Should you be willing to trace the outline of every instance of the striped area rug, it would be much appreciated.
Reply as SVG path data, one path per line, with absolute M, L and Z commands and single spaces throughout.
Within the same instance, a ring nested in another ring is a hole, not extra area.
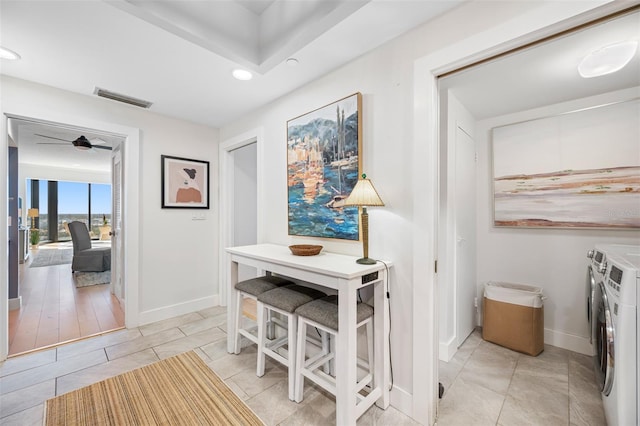
M 204 362 L 195 352 L 190 351 L 114 377 L 48 400 L 45 404 L 45 425 L 203 425 L 233 425 L 244 426 L 264 424 L 239 397 L 232 392 L 228 387 Z

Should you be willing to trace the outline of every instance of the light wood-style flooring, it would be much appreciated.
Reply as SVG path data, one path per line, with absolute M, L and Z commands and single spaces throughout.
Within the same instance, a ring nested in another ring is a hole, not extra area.
M 9 356 L 105 332 L 124 327 L 124 312 L 117 299 L 110 292 L 110 286 L 106 284 L 76 288 L 71 271 L 70 264 L 30 268 L 35 252 L 31 251 L 26 263 L 19 265 L 20 294 L 22 298 L 22 305 L 20 309 L 9 311 Z M 36 250 L 55 250 L 55 246 L 43 247 Z

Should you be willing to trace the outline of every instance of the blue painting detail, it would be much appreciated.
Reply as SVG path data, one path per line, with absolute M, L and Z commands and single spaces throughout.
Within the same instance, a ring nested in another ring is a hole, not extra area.
M 288 148 L 288 226 L 290 235 L 359 240 L 359 222 L 358 207 L 344 207 L 345 200 L 357 182 L 359 174 L 359 158 L 358 117 L 361 94 L 356 94 L 289 121 L 287 126 Z

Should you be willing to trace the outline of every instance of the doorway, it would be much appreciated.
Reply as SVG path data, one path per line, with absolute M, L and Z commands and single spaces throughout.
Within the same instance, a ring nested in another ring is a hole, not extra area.
M 112 255 L 112 266 L 108 271 L 100 272 L 70 271 L 74 245 L 68 235 L 68 225 L 72 220 L 85 223 L 93 247 L 111 247 L 112 239 L 106 231 L 120 216 L 122 203 L 115 203 L 122 191 L 120 175 L 113 172 L 113 158 L 121 158 L 121 147 L 126 137 L 97 130 L 19 117 L 9 117 L 8 130 L 17 147 L 19 160 L 16 175 L 20 199 L 24 201 L 24 208 L 16 214 L 22 224 L 21 229 L 30 237 L 18 268 L 18 279 L 10 282 L 19 296 L 8 314 L 8 355 L 11 356 L 122 328 L 126 325 L 122 293 L 118 289 L 122 258 Z M 79 149 L 74 142 L 83 135 L 90 145 Z
M 258 159 L 262 158 L 262 129 L 258 128 L 220 143 L 219 149 L 220 173 L 220 196 L 221 200 L 220 221 L 220 275 L 219 284 L 220 304 L 226 307 L 228 293 L 226 288 L 228 268 L 227 258 L 225 248 L 233 246 L 255 244 L 262 241 L 261 189 L 262 181 L 262 167 Z M 255 277 L 257 270 L 250 268 L 239 271 L 241 279 Z

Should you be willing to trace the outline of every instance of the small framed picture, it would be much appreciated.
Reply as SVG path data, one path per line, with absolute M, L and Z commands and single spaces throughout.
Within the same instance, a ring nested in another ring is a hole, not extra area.
M 209 162 L 205 161 L 161 155 L 161 172 L 162 208 L 184 208 L 209 209 L 209 183 L 210 179 Z

